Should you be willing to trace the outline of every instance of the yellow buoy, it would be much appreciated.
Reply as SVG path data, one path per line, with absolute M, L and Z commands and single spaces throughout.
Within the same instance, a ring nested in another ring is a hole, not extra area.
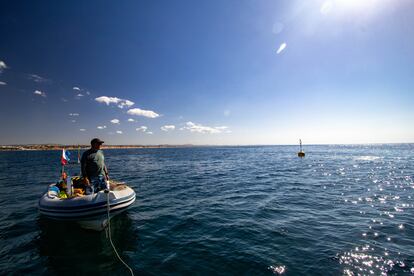
M 299 142 L 300 140 L 300 151 L 298 153 L 298 157 L 302 158 L 305 157 L 305 153 L 302 149 L 302 142 L 300 138 Z

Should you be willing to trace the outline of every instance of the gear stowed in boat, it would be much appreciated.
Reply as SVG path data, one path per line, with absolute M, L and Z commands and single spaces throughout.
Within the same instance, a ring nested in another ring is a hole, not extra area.
M 97 220 L 106 216 L 108 210 L 107 207 L 109 201 L 109 204 L 111 217 L 127 209 L 130 205 L 134 203 L 136 196 L 135 191 L 123 183 L 112 181 L 110 182 L 108 194 L 103 190 L 87 195 L 82 195 L 81 189 L 76 188 L 72 189 L 68 184 L 70 190 L 68 194 L 64 193 L 64 188 L 68 189 L 67 187 L 61 187 L 62 182 L 50 185 L 48 191 L 39 199 L 39 212 L 43 215 L 53 219 L 76 221 L 88 221 Z M 70 184 L 78 179 L 68 177 Z

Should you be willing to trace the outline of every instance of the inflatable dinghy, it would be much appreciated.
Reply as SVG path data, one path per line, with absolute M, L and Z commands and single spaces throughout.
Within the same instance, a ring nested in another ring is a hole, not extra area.
M 109 191 L 105 192 L 104 190 L 88 195 L 78 196 L 67 198 L 60 198 L 57 193 L 52 192 L 55 184 L 51 184 L 47 192 L 39 199 L 39 210 L 41 214 L 49 218 L 59 220 L 74 221 L 79 222 L 84 225 L 88 225 L 88 222 L 95 224 L 98 220 L 103 227 L 106 223 L 108 208 L 108 201 L 109 203 L 109 212 L 111 217 L 124 211 L 133 204 L 136 198 L 136 195 L 133 189 L 122 183 L 111 183 Z

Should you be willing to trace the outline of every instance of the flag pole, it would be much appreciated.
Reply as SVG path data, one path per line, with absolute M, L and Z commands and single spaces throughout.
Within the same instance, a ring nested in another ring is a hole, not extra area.
M 64 163 L 62 159 L 64 154 L 64 148 L 62 148 L 61 163 L 62 166 L 61 171 L 61 177 L 63 177 L 64 169 Z
M 80 145 L 78 145 L 78 164 L 79 164 L 81 163 L 80 158 L 81 160 L 80 155 Z M 79 175 L 81 178 L 82 174 L 82 166 L 80 164 L 80 169 Z
M 80 162 L 80 145 L 78 145 L 78 165 Z

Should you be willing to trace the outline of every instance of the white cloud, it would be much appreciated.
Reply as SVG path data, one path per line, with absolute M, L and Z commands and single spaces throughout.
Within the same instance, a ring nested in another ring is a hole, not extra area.
M 120 99 L 116 97 L 112 97 L 103 96 L 95 98 L 95 101 L 102 103 L 106 103 L 104 104 L 108 105 L 112 103 L 116 104 L 122 99 Z
M 69 116 L 79 116 L 79 113 L 69 113 Z
M 110 122 L 113 124 L 120 124 L 120 121 L 117 119 L 112 119 Z
M 134 122 L 135 120 L 131 118 L 130 118 L 126 121 L 130 122 Z
M 227 126 L 222 126 L 218 127 L 216 127 L 214 128 L 221 131 L 225 131 L 228 132 L 229 131 Z
M 75 123 L 77 121 L 75 120 L 71 120 L 72 123 Z
M 150 131 L 149 131 L 145 133 L 151 135 L 154 133 Z
M 80 91 L 81 89 L 80 88 L 75 86 L 74 88 L 73 86 L 73 90 L 75 90 Z
M 277 54 L 280 54 L 287 46 L 288 45 L 284 42 L 285 43 L 282 43 L 279 47 L 277 51 Z
M 165 125 L 161 127 L 161 131 L 162 130 L 167 132 L 171 130 L 171 131 L 175 129 L 175 126 L 173 125 Z
M 144 126 L 143 126 L 136 128 L 136 131 L 140 131 L 145 132 L 147 131 L 148 127 Z
M 185 127 L 181 128 L 181 130 L 188 130 L 191 132 L 199 133 L 203 133 L 216 134 L 225 132 L 228 133 L 230 132 L 227 126 L 223 126 L 215 127 L 204 126 L 200 124 L 196 124 L 192 122 L 187 122 Z
M 40 83 L 49 82 L 49 80 L 45 78 L 35 74 L 28 74 L 28 79 L 35 81 L 33 82 Z
M 105 126 L 97 126 L 97 129 L 104 129 L 108 128 L 104 125 Z
M 87 130 L 82 128 L 78 130 L 82 131 L 80 132 L 83 132 Z
M 119 130 L 117 130 L 116 133 L 119 134 L 123 134 L 123 132 Z
M 84 95 L 80 93 L 79 93 L 75 96 L 79 97 L 83 97 Z
M 127 107 L 129 108 L 130 107 L 135 104 L 133 103 L 135 102 L 133 102 L 129 100 L 124 100 L 122 101 L 121 101 L 119 105 L 117 106 L 121 108 L 122 108 L 126 106 Z
M 0 60 L 0 72 L 1 74 L 3 70 L 8 68 L 4 61 Z
M 90 95 L 90 92 L 88 91 L 85 92 L 87 93 L 85 94 Z
M 0 81 L 0 85 L 7 85 L 7 83 L 2 81 Z
M 46 93 L 39 90 L 35 90 L 34 93 L 36 95 L 43 96 L 41 97 L 46 97 Z
M 129 107 L 131 107 L 135 103 L 129 100 L 123 99 L 122 99 L 115 97 L 102 96 L 95 98 L 95 102 L 96 101 L 100 103 L 105 103 L 106 105 L 115 104 L 120 108 Z
M 142 116 L 150 118 L 156 118 L 160 116 L 160 115 L 153 111 L 149 110 L 143 110 L 139 108 L 128 109 L 127 113 L 131 115 Z

